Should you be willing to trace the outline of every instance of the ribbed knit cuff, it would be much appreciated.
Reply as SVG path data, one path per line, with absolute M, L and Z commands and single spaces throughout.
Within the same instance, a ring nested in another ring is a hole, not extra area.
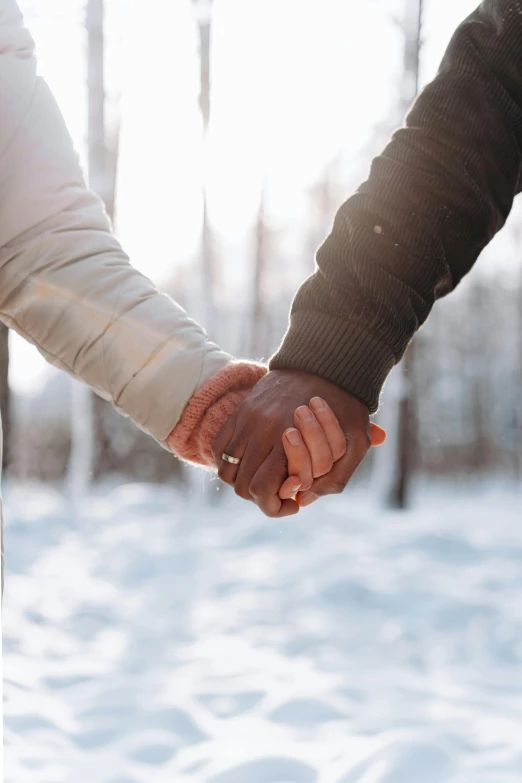
M 269 365 L 270 369 L 289 369 L 298 370 L 322 377 L 354 395 L 366 405 L 372 414 L 378 410 L 381 391 L 387 376 L 395 364 L 395 358 L 391 349 L 359 326 L 343 319 L 339 319 L 318 311 L 297 311 L 292 314 L 290 327 L 279 350 L 272 358 Z
M 213 442 L 219 431 L 253 387 L 267 372 L 266 366 L 250 362 L 232 362 L 208 380 L 206 384 L 194 394 L 185 407 L 178 423 L 167 439 L 167 446 L 182 459 L 193 464 L 216 468 L 211 450 Z

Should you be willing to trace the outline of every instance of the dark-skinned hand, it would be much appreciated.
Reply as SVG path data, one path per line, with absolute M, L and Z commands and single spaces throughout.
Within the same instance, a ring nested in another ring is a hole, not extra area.
M 342 492 L 371 447 L 373 437 L 375 446 L 384 440 L 378 427 L 373 433 L 367 407 L 354 396 L 322 378 L 304 372 L 289 370 L 273 370 L 257 383 L 217 435 L 212 448 L 219 476 L 224 482 L 234 487 L 236 494 L 247 500 L 254 501 L 268 517 L 282 517 L 297 513 L 300 505 L 293 499 L 280 499 L 278 493 L 288 474 L 287 460 L 281 438 L 286 429 L 294 426 L 294 412 L 301 406 L 308 406 L 313 398 L 325 400 L 337 418 L 346 438 L 346 451 L 340 459 L 329 449 L 313 456 L 313 484 L 309 487 L 302 486 L 297 500 L 303 505 L 307 505 L 322 496 Z M 222 460 L 222 452 L 242 460 L 238 466 Z

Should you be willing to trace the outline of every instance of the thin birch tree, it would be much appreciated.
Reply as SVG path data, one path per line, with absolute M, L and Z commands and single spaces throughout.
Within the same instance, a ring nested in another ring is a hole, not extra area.
M 384 502 L 391 507 L 402 509 L 407 506 L 416 457 L 416 439 L 415 370 L 415 351 L 413 342 L 408 348 L 400 365 L 394 369 L 387 384 L 385 405 L 380 421 L 388 432 L 388 444 L 376 452 L 374 463 L 375 481 Z M 404 0 L 404 14 L 401 26 L 404 36 L 403 69 L 401 89 L 400 116 L 402 121 L 419 89 L 420 61 L 423 7 L 423 0 Z
M 85 22 L 87 34 L 87 85 L 88 107 L 88 173 L 90 187 L 103 198 L 106 194 L 105 103 L 104 68 L 104 0 L 87 0 Z M 90 481 L 93 464 L 95 448 L 93 405 L 93 395 L 88 386 L 73 381 L 71 401 L 71 449 L 68 470 L 68 481 L 73 503 L 78 504 L 86 492 Z
M 203 144 L 207 141 L 211 111 L 211 69 L 210 60 L 212 25 L 212 0 L 192 0 L 199 31 L 200 54 L 200 74 L 199 103 L 203 127 Z M 205 327 L 213 334 L 216 320 L 214 294 L 216 283 L 216 265 L 213 240 L 213 234 L 209 216 L 207 186 L 204 172 L 204 179 L 202 189 L 203 210 L 202 221 L 201 248 L 201 288 L 203 304 L 203 318 Z

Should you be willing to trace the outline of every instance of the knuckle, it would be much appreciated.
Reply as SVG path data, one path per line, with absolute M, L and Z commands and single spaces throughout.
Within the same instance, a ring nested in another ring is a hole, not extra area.
M 211 447 L 211 452 L 216 465 L 219 465 L 221 461 L 221 455 L 222 453 L 219 448 L 219 444 L 215 442 L 214 442 Z
M 249 488 L 249 492 L 252 497 L 258 498 L 265 494 L 263 486 L 261 482 L 255 478 L 251 482 Z
M 217 472 L 218 476 L 222 481 L 226 483 L 226 474 L 227 470 L 225 464 L 220 460 L 216 459 L 217 465 Z
M 360 431 L 350 437 L 349 444 L 353 450 L 358 454 L 366 454 L 370 450 L 371 446 L 371 437 L 368 431 L 364 430 L 365 431 Z
M 325 494 L 341 494 L 345 488 L 345 484 L 340 481 L 330 480 L 323 485 L 323 490 Z
M 249 491 L 248 487 L 246 487 L 242 484 L 236 484 L 234 488 L 235 494 L 245 500 L 252 500 L 252 496 Z
M 335 462 L 342 458 L 345 454 L 347 450 L 348 445 L 344 437 L 335 447 L 332 454 L 334 462 Z
M 316 478 L 324 475 L 330 472 L 333 465 L 332 458 L 324 457 L 314 462 L 314 474 Z

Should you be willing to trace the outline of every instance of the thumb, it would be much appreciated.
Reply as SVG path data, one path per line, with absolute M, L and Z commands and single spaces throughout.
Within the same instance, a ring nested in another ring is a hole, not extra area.
M 382 428 L 374 423 L 370 423 L 370 432 L 372 444 L 372 447 L 380 446 L 385 442 L 387 435 L 386 431 Z

